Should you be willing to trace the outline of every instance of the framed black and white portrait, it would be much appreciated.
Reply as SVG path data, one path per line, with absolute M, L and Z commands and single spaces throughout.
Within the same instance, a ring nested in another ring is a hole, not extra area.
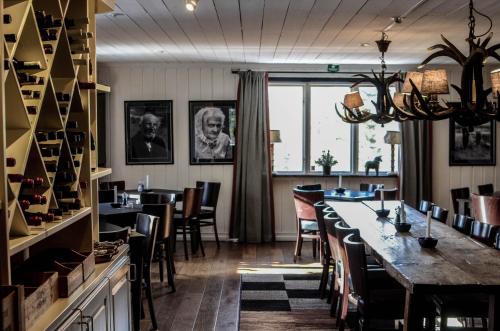
M 490 165 L 494 166 L 496 163 L 496 140 L 495 136 L 496 125 L 494 120 L 481 125 L 473 127 L 463 127 L 450 118 L 450 121 L 449 166 L 480 165 Z
M 132 165 L 155 164 L 173 164 L 173 129 L 172 100 L 160 100 L 158 101 L 125 101 L 125 130 L 126 152 L 126 165 Z
M 189 108 L 190 149 L 190 164 L 195 165 L 218 164 L 232 164 L 234 160 L 235 146 L 236 112 L 236 101 L 189 101 Z

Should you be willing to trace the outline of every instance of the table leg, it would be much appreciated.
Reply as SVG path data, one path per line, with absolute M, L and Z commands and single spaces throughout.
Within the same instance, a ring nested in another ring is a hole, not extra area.
M 131 284 L 131 301 L 132 311 L 133 331 L 139 331 L 140 329 L 142 294 L 142 279 L 143 257 L 143 246 L 144 236 L 132 237 L 132 235 L 129 239 L 130 251 L 130 263 L 135 265 L 135 280 Z
M 420 301 L 419 296 L 414 294 L 407 290 L 406 293 L 405 305 L 404 324 L 404 331 L 415 331 L 422 330 L 423 318 L 420 310 Z
M 500 293 L 495 293 L 490 295 L 489 300 L 489 307 L 488 326 L 488 330 L 491 331 L 499 330 L 500 328 Z

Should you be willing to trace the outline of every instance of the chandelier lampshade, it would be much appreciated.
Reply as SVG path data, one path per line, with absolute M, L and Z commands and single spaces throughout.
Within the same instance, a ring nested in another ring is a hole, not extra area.
M 349 108 L 352 109 L 359 108 L 363 106 L 364 104 L 359 92 L 360 91 L 354 91 L 356 92 L 347 93 L 344 97 L 344 105 Z
M 406 75 L 402 90 L 402 93 L 408 94 L 411 93 L 413 88 L 411 84 L 410 85 L 410 80 L 414 83 L 417 88 L 417 89 L 421 90 L 422 86 L 422 83 L 423 73 L 414 71 L 409 71 Z
M 491 72 L 491 77 L 492 89 L 493 97 L 498 98 L 498 97 L 500 94 L 500 69 L 497 69 Z
M 445 94 L 449 94 L 449 87 L 447 73 L 445 69 L 438 69 L 436 70 L 428 70 L 424 71 L 422 79 L 422 85 L 421 90 L 422 94 L 426 95 Z
M 405 108 L 404 99 L 406 96 L 404 93 L 400 92 L 395 92 L 393 98 L 393 102 L 395 106 L 399 108 Z

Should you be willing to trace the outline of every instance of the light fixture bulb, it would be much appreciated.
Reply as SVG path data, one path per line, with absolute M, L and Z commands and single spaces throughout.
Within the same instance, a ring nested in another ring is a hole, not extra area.
M 186 9 L 189 11 L 194 11 L 196 8 L 198 4 L 199 0 L 186 0 Z

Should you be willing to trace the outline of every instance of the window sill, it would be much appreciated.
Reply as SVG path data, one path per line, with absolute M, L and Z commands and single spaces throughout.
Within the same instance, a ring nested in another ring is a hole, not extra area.
M 303 173 L 281 172 L 277 172 L 272 174 L 272 178 L 295 178 L 299 177 L 318 178 L 331 177 L 329 178 L 338 177 L 340 174 L 344 178 L 396 178 L 400 176 L 397 174 L 390 174 L 385 172 L 383 173 L 379 173 L 379 176 L 376 176 L 373 172 L 368 176 L 363 173 L 333 173 L 330 175 L 326 176 L 321 173 Z

